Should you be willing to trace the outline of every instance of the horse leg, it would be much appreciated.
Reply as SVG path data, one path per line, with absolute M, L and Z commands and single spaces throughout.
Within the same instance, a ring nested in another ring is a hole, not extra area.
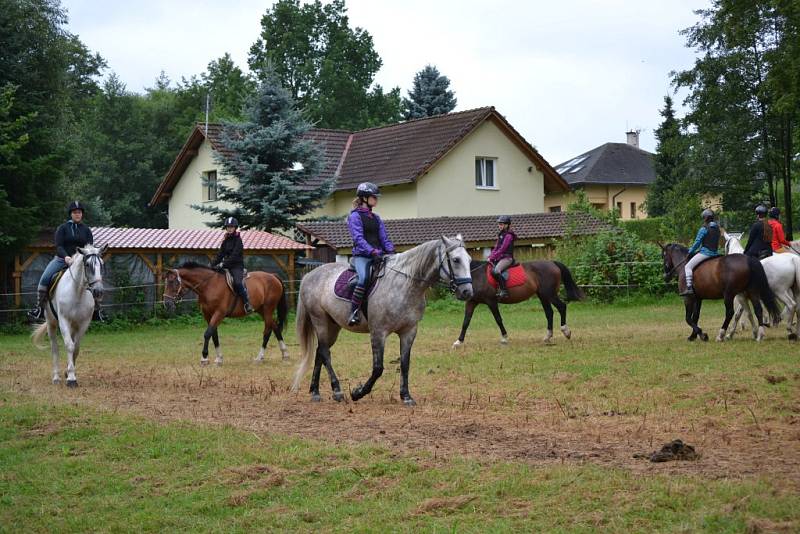
M 51 352 L 53 360 L 53 376 L 52 380 L 53 384 L 60 384 L 59 367 L 59 349 L 57 339 L 57 324 L 53 321 L 47 320 L 47 330 L 51 348 Z
M 255 359 L 256 362 L 263 362 L 265 358 L 265 353 L 268 342 L 273 330 L 271 325 L 265 323 L 264 331 L 263 332 L 261 349 Z
M 554 296 L 551 300 L 560 314 L 560 329 L 565 338 L 570 339 L 571 337 L 571 331 L 566 323 L 567 309 L 566 303 L 561 300 L 558 296 Z
M 410 366 L 411 348 L 415 339 L 417 331 L 417 324 L 410 329 L 400 334 L 400 362 L 401 374 L 400 395 L 401 399 L 406 406 L 415 406 L 416 403 L 409 393 L 408 374 Z
M 738 329 L 740 320 L 742 315 L 744 311 L 744 306 L 747 306 L 747 302 L 741 294 L 737 294 L 734 299 L 734 308 L 733 323 L 726 334 L 726 338 L 731 341 Z
M 699 338 L 703 341 L 708 341 L 708 335 L 702 331 L 702 330 L 699 326 L 699 320 L 702 304 L 702 299 L 697 298 L 695 306 L 693 317 L 693 321 L 697 329 L 697 334 Z
M 500 344 L 508 344 L 508 339 L 507 332 L 504 326 L 497 301 L 493 301 L 488 305 L 499 328 L 501 333 Z
M 685 302 L 685 320 L 688 325 L 692 328 L 692 332 L 687 339 L 689 341 L 694 341 L 697 337 L 699 333 L 699 329 L 697 326 L 695 316 L 695 309 L 697 305 L 696 299 L 690 298 L 686 298 L 684 304 Z
M 67 355 L 66 382 L 67 387 L 78 387 L 77 379 L 75 374 L 74 355 L 76 344 L 73 337 L 73 332 L 71 331 L 69 322 L 62 316 L 59 321 L 59 325 L 61 332 Z
M 285 343 L 280 329 L 278 325 L 273 322 L 272 330 L 274 333 L 279 343 L 280 350 L 282 355 L 282 361 L 289 361 L 288 349 Z
M 475 309 L 478 303 L 470 300 L 466 302 L 465 307 L 465 312 L 461 331 L 457 341 L 453 343 L 452 348 L 457 348 L 463 345 L 464 343 L 465 336 Z
M 725 335 L 729 325 L 734 313 L 734 296 L 729 294 L 724 295 L 725 313 L 725 319 L 716 339 L 717 342 L 721 342 L 725 339 Z
M 750 295 L 750 299 L 759 325 L 757 331 L 753 333 L 755 334 L 754 337 L 759 342 L 763 340 L 765 333 L 763 319 L 763 310 L 761 305 L 760 300 L 758 295 Z
M 552 306 L 550 300 L 545 297 L 540 299 L 547 321 L 547 328 L 546 335 L 543 339 L 544 344 L 552 344 L 553 330 L 553 311 Z
M 373 331 L 371 334 L 371 343 L 373 355 L 373 367 L 371 375 L 365 384 L 358 386 L 351 391 L 351 397 L 354 402 L 370 393 L 376 381 L 382 374 L 384 369 L 383 364 L 385 343 L 386 333 L 379 331 Z
M 319 384 L 321 369 L 324 362 L 325 361 L 324 350 L 320 344 L 316 349 L 315 362 L 310 387 L 311 398 L 312 402 L 321 402 L 321 397 L 319 391 Z
M 214 327 L 212 335 L 212 339 L 215 349 L 216 354 L 215 363 L 217 366 L 221 366 L 223 363 L 223 356 L 221 351 L 218 333 L 218 328 Z
M 333 393 L 333 399 L 338 402 L 344 400 L 344 395 L 341 390 L 340 383 L 332 366 L 330 347 L 334 344 L 340 331 L 340 327 L 333 321 L 328 319 L 325 325 L 319 327 L 315 324 L 315 329 L 318 335 L 318 346 L 316 354 L 321 358 L 321 362 L 325 367 L 329 376 Z M 316 374 L 316 358 L 315 360 L 315 375 Z M 314 381 L 312 376 L 312 386 Z M 316 382 L 318 383 L 318 376 Z

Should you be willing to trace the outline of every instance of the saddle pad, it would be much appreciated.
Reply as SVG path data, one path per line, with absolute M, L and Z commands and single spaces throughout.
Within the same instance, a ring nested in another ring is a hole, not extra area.
M 56 287 L 66 271 L 68 271 L 66 267 L 55 274 L 51 280 L 48 291 L 48 299 L 52 299 L 54 295 Z
M 520 264 L 511 267 L 503 272 L 503 276 L 507 280 L 506 285 L 507 288 L 517 287 L 526 283 L 527 279 L 523 266 Z M 487 264 L 486 269 L 487 279 L 489 283 L 493 288 L 497 288 L 498 285 L 492 273 L 492 264 Z
M 224 272 L 227 286 L 231 291 L 235 293 L 233 285 L 233 278 L 229 270 L 225 269 Z M 250 275 L 246 268 L 243 273 L 243 281 L 249 278 Z
M 344 270 L 338 277 L 334 286 L 334 295 L 341 300 L 350 301 L 355 287 L 355 281 L 351 284 L 351 280 L 357 278 L 357 274 L 351 270 Z M 371 294 L 378 283 L 374 283 L 369 288 L 367 292 L 367 299 Z

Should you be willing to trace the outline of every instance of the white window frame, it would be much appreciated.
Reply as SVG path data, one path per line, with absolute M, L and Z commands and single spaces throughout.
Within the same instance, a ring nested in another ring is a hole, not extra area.
M 209 170 L 201 173 L 202 197 L 202 202 L 216 202 L 218 199 L 218 184 L 219 176 L 217 170 Z M 209 186 L 207 181 L 212 172 L 214 175 L 213 198 L 208 198 L 212 196 L 211 193 L 212 188 Z
M 497 157 L 490 157 L 476 156 L 475 162 L 481 162 L 481 185 L 478 185 L 476 179 L 476 189 L 483 190 L 499 190 L 498 181 L 498 167 L 497 163 L 498 159 Z M 489 186 L 485 185 L 486 177 L 485 165 L 487 161 L 491 161 L 493 166 L 493 185 Z

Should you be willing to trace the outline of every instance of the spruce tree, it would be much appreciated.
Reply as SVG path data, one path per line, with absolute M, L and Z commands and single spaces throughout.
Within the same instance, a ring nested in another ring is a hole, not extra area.
M 664 97 L 664 108 L 659 112 L 664 120 L 654 133 L 657 141 L 656 153 L 654 160 L 656 179 L 649 189 L 647 199 L 647 211 L 649 216 L 658 216 L 663 215 L 667 212 L 669 207 L 667 195 L 685 175 L 688 143 L 686 135 L 681 131 L 681 126 L 675 115 L 672 98 L 668 95 Z
M 453 92 L 449 90 L 450 80 L 441 74 L 435 66 L 428 65 L 415 75 L 412 89 L 409 93 L 409 99 L 403 98 L 406 120 L 419 118 L 448 113 L 456 107 L 457 101 Z
M 334 183 L 333 179 L 323 180 L 319 178 L 324 162 L 320 148 L 312 141 L 304 137 L 311 125 L 295 107 L 291 97 L 274 76 L 267 76 L 248 105 L 245 123 L 225 123 L 222 136 L 223 150 L 218 151 L 215 156 L 222 167 L 223 174 L 234 178 L 239 183 L 229 183 L 223 176 L 218 183 L 218 199 L 234 206 L 230 208 L 215 206 L 192 206 L 202 212 L 214 214 L 218 221 L 208 226 L 218 226 L 229 216 L 237 217 L 242 227 L 266 230 L 291 228 L 297 218 L 316 209 L 331 193 Z

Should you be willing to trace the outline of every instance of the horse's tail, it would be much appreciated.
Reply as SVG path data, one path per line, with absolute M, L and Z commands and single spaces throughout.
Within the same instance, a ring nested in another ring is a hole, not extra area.
M 748 264 L 751 274 L 748 289 L 757 291 L 760 299 L 766 307 L 771 317 L 773 324 L 778 324 L 780 320 L 780 311 L 777 305 L 774 294 L 769 285 L 763 266 L 759 260 L 751 256 L 747 256 Z
M 277 319 L 276 330 L 278 334 L 282 334 L 283 330 L 285 326 L 288 313 L 288 301 L 287 297 L 286 288 L 281 280 L 281 295 L 277 305 Z
M 41 344 L 41 341 L 47 331 L 47 323 L 45 322 L 35 327 L 31 335 L 32 342 L 35 347 L 41 350 L 46 349 L 46 345 Z
M 584 292 L 577 285 L 569 269 L 562 262 L 554 261 L 555 264 L 559 269 L 561 273 L 562 282 L 565 288 L 567 296 L 567 300 L 571 301 L 574 300 L 583 300 L 585 296 Z
M 297 302 L 296 316 L 297 334 L 298 342 L 300 346 L 301 354 L 300 360 L 291 389 L 292 392 L 296 392 L 303 377 L 309 368 L 315 356 L 316 346 L 316 336 L 311 322 L 311 318 L 300 295 Z

